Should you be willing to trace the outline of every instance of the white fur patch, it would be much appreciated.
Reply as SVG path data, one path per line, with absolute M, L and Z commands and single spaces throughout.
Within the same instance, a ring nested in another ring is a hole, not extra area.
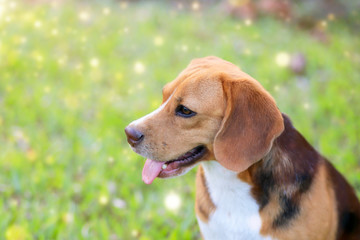
M 198 217 L 198 222 L 204 239 L 209 240 L 220 240 L 242 239 L 257 240 L 272 239 L 269 237 L 265 237 L 260 234 L 261 220 L 259 213 L 259 207 L 256 201 L 251 195 L 250 191 L 251 187 L 247 183 L 243 182 L 238 178 L 236 173 L 225 168 L 215 161 L 209 161 L 202 163 L 211 199 L 216 206 L 216 210 L 209 217 L 208 223 L 202 222 Z
M 144 116 L 139 119 L 135 120 L 128 125 L 132 126 L 136 126 L 135 127 L 139 125 L 143 124 L 144 121 L 153 116 L 159 113 L 165 106 L 167 102 L 163 104 L 158 108 L 152 112 Z
M 166 102 L 165 102 L 161 105 L 157 109 L 150 113 L 144 116 L 139 119 L 135 120 L 128 125 L 131 126 L 135 126 L 135 127 L 139 125 L 143 124 L 144 121 L 153 116 L 157 114 L 162 110 L 164 109 L 164 108 L 170 100 L 172 98 L 173 94 L 171 94 L 169 98 L 168 98 Z

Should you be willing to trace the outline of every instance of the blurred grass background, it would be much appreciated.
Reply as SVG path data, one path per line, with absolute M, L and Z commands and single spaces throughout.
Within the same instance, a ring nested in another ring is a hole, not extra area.
M 160 106 L 162 85 L 174 79 L 192 58 L 215 55 L 235 63 L 263 84 L 276 100 L 281 110 L 289 115 L 300 132 L 341 171 L 360 194 L 360 128 L 359 124 L 360 104 L 360 33 L 343 21 L 336 19 L 326 19 L 320 23 L 329 40 L 324 43 L 295 26 L 267 17 L 254 20 L 233 18 L 217 8 L 194 4 L 192 9 L 179 9 L 177 5 L 144 2 L 136 3 L 109 1 L 57 1 L 41 3 L 30 1 L 0 1 L 0 239 L 14 240 L 37 239 L 198 239 L 200 235 L 194 215 L 194 184 L 195 170 L 180 178 L 155 181 L 150 187 L 142 183 L 141 175 L 144 159 L 131 151 L 127 144 L 123 130 L 128 123 Z M 287 67 L 294 53 L 300 53 L 306 58 L 306 71 L 299 76 Z M 353 10 L 350 14 L 353 20 L 359 19 L 359 13 Z

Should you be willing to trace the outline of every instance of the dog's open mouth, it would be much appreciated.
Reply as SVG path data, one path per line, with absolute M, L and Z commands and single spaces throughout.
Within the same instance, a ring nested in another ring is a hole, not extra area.
M 199 146 L 187 152 L 181 156 L 176 159 L 164 162 L 155 161 L 150 159 L 146 160 L 142 173 L 142 177 L 143 181 L 147 184 L 151 184 L 156 177 L 169 177 L 175 174 L 180 171 L 182 167 L 186 167 L 193 164 L 204 156 L 206 152 L 206 148 L 203 146 Z

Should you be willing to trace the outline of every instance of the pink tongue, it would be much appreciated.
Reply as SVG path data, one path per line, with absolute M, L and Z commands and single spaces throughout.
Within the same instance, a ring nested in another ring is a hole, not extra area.
M 163 166 L 164 162 L 160 162 L 154 161 L 150 159 L 146 159 L 142 173 L 142 180 L 147 184 L 151 184 L 157 176 L 158 176 L 162 169 L 162 164 Z

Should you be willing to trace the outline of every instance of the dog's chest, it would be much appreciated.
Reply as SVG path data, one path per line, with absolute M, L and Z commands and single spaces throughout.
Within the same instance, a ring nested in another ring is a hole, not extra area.
M 218 163 L 214 161 L 202 163 L 210 197 L 217 209 L 210 215 L 207 223 L 203 222 L 198 218 L 198 221 L 202 235 L 206 240 L 217 239 L 250 239 L 254 240 L 261 239 L 271 239 L 265 237 L 260 234 L 261 220 L 259 213 L 259 207 L 255 200 L 250 194 L 251 186 L 241 181 L 237 178 L 237 174 L 224 168 Z

